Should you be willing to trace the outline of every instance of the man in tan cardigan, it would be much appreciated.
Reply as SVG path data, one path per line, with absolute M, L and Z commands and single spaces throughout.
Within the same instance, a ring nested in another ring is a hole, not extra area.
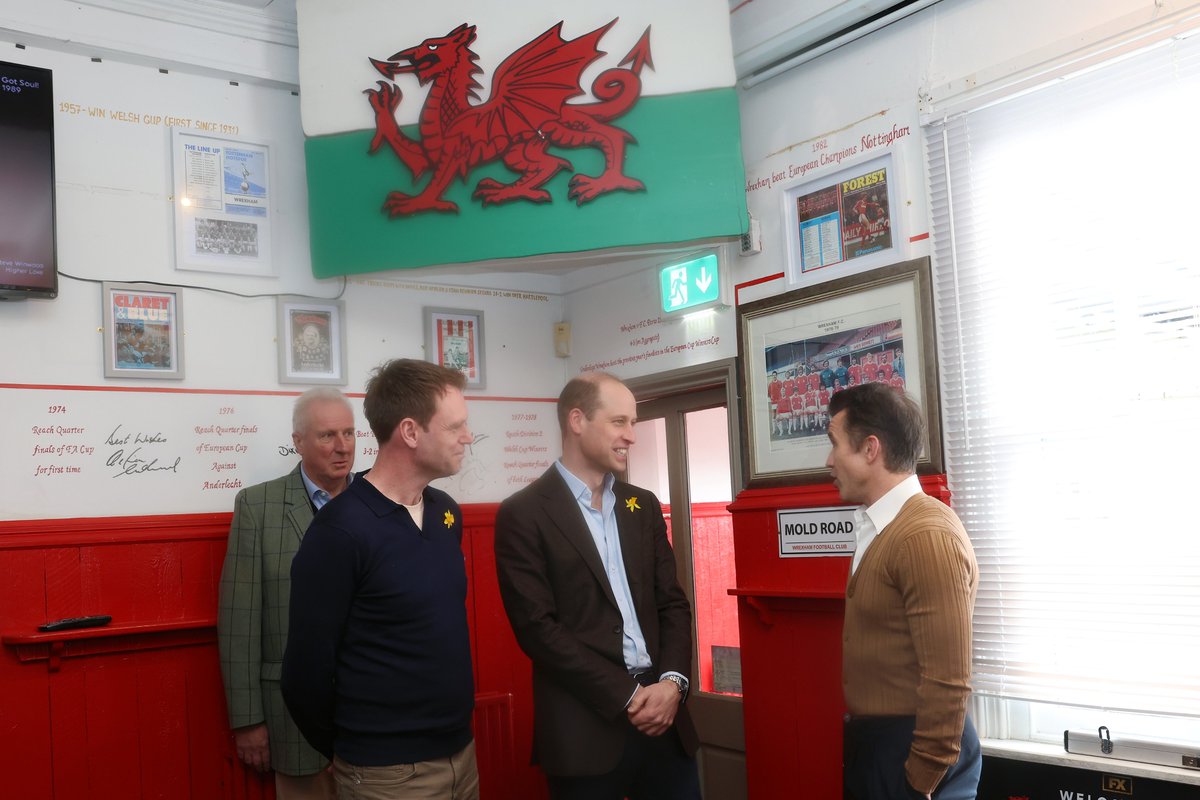
M 957 515 L 943 503 L 924 494 L 914 471 L 924 437 L 923 414 L 912 399 L 884 384 L 869 383 L 836 393 L 829 404 L 831 452 L 827 464 L 843 501 L 861 504 L 856 513 L 857 545 L 847 590 L 843 644 L 843 685 L 848 714 L 845 732 L 844 773 L 846 797 L 855 800 L 905 800 L 909 798 L 968 800 L 975 798 L 981 767 L 979 741 L 966 711 L 970 692 L 972 617 L 979 573 L 970 541 Z

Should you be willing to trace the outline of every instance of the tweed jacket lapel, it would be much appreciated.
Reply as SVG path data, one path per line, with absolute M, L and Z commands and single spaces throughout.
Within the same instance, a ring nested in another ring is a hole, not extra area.
M 556 467 L 552 465 L 539 481 L 548 519 L 574 548 L 593 574 L 607 599 L 616 607 L 616 599 L 599 553 L 578 503 Z
M 295 546 L 298 548 L 303 536 L 314 517 L 311 503 L 309 499 L 302 479 L 299 465 L 287 476 L 287 483 L 284 498 L 284 502 L 287 507 L 286 516 L 290 524 L 291 530 L 295 538 Z

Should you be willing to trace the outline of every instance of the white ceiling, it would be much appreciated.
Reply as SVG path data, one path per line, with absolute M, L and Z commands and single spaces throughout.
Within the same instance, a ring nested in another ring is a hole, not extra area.
M 289 21 L 294 24 L 296 20 L 295 0 L 209 0 L 213 6 L 225 4 L 244 6 L 250 8 L 260 9 L 267 15 L 280 21 Z

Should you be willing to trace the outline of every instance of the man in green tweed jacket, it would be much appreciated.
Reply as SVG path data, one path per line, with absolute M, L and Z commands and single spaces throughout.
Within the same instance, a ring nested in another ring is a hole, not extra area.
M 331 800 L 334 794 L 327 761 L 305 741 L 285 707 L 279 683 L 288 626 L 291 562 L 316 511 L 349 485 L 356 444 L 353 410 L 344 395 L 336 389 L 324 387 L 307 391 L 297 399 L 293 414 L 293 444 L 302 462 L 285 476 L 242 489 L 237 496 L 220 586 L 218 624 L 218 642 L 230 722 L 238 755 L 247 765 L 263 772 L 274 768 L 277 800 L 316 798 Z

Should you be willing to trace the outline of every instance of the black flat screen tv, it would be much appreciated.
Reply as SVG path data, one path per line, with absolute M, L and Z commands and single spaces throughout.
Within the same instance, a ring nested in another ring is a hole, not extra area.
M 47 69 L 0 61 L 0 300 L 57 297 L 58 277 L 55 230 L 55 194 L 52 72 Z

